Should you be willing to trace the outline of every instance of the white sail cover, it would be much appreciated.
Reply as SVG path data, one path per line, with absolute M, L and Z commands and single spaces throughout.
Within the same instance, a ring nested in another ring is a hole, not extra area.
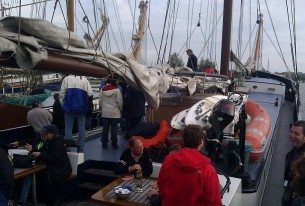
M 101 70 L 108 69 L 111 73 L 115 73 L 122 77 L 126 82 L 134 88 L 142 91 L 149 106 L 154 108 L 158 108 L 161 95 L 166 93 L 169 87 L 177 85 L 188 90 L 190 95 L 194 93 L 196 89 L 196 84 L 194 78 L 179 77 L 174 81 L 172 81 L 172 72 L 176 70 L 170 70 L 169 67 L 160 66 L 153 68 L 149 68 L 135 61 L 131 53 L 106 53 L 99 51 L 87 49 L 83 40 L 79 38 L 76 34 L 67 30 L 61 28 L 45 20 L 39 19 L 23 18 L 11 17 L 7 17 L 0 20 L 0 54 L 3 52 L 13 52 L 18 67 L 22 69 L 33 69 L 40 62 L 48 59 L 48 53 L 55 53 L 64 56 L 71 57 L 88 61 L 96 65 L 101 66 Z M 228 81 L 216 82 L 213 77 L 208 84 L 209 80 L 205 80 L 205 87 L 211 86 L 210 82 L 214 82 L 216 86 L 220 84 L 222 88 L 230 84 Z M 17 45 L 19 40 L 20 47 Z M 20 34 L 19 32 L 20 25 Z

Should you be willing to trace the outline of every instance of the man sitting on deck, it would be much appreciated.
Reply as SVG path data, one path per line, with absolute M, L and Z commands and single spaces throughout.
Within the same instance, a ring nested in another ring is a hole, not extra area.
M 116 174 L 120 175 L 127 174 L 132 174 L 135 176 L 137 170 L 143 171 L 142 172 L 143 177 L 148 177 L 152 174 L 153 170 L 152 162 L 149 150 L 145 148 L 144 149 L 143 143 L 141 140 L 135 137 L 132 137 L 128 142 L 128 144 L 130 148 L 126 149 L 122 154 L 119 160 L 117 165 Z
M 286 155 L 285 170 L 284 179 L 284 183 L 285 191 L 283 197 L 283 205 L 291 205 L 292 198 L 289 193 L 291 185 L 290 184 L 292 177 L 291 167 L 295 160 L 296 160 L 302 156 L 305 152 L 305 121 L 298 121 L 293 123 L 290 129 L 290 140 L 293 147 L 293 149 Z

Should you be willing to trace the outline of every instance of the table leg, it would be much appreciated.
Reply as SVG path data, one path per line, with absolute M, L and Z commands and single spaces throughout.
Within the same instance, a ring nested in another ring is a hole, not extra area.
M 34 172 L 32 175 L 32 196 L 33 204 L 36 205 L 37 205 L 37 201 L 36 188 L 36 175 Z

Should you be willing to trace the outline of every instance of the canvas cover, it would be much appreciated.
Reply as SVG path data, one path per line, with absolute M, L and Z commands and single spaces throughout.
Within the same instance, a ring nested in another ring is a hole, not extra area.
M 169 81 L 177 69 L 174 69 L 167 66 L 157 66 L 153 68 L 149 68 L 135 61 L 131 53 L 107 53 L 100 51 L 88 49 L 83 40 L 74 33 L 59 27 L 45 20 L 28 18 L 7 17 L 0 20 L 0 54 L 3 52 L 12 52 L 19 68 L 24 69 L 34 69 L 36 65 L 40 62 L 48 59 L 48 54 L 53 53 L 84 60 L 100 66 L 102 70 L 106 69 L 112 73 L 116 73 L 126 81 L 130 85 L 134 88 L 142 91 L 149 106 L 155 108 L 159 107 L 160 96 L 168 91 L 169 86 L 175 86 L 175 82 Z M 186 83 L 182 86 L 187 90 L 190 95 L 194 93 L 198 84 L 194 83 L 194 78 L 185 78 L 177 77 L 181 79 L 176 82 L 180 85 L 180 80 Z M 226 81 L 221 83 L 221 87 L 226 86 L 230 83 Z M 216 82 L 214 77 L 210 82 Z

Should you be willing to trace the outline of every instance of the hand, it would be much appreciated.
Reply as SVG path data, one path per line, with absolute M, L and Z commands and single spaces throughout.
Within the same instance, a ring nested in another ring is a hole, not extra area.
M 27 143 L 26 142 L 25 149 L 30 152 L 32 151 L 32 145 L 30 145 Z
M 11 143 L 8 145 L 14 148 L 15 148 L 19 146 L 19 141 L 16 141 Z
M 136 170 L 142 170 L 141 166 L 139 165 L 141 164 L 134 164 L 134 165 L 130 167 L 130 172 Z
M 158 191 L 160 190 L 154 188 L 150 189 L 147 193 L 147 195 L 149 198 L 153 196 L 154 195 L 159 195 L 159 192 Z
M 32 155 L 36 158 L 40 156 L 41 154 L 41 152 L 33 152 Z

